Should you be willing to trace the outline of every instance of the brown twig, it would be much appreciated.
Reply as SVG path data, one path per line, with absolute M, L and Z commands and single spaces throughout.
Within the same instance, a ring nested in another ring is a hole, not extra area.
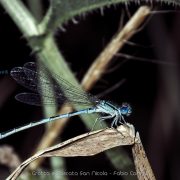
M 117 34 L 106 47 L 103 51 L 95 60 L 91 67 L 89 69 L 84 78 L 82 82 L 82 86 L 87 90 L 89 90 L 100 78 L 103 74 L 110 61 L 123 46 L 127 40 L 129 40 L 136 32 L 136 31 L 140 25 L 144 22 L 145 18 L 150 14 L 150 8 L 146 6 L 141 6 L 137 11 L 127 23 L 121 31 L 117 33 Z

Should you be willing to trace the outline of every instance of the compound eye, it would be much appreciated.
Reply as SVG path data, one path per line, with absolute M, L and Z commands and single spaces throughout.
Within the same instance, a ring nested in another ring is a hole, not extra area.
M 127 103 L 123 103 L 121 109 L 121 113 L 124 115 L 129 116 L 132 112 L 131 106 Z

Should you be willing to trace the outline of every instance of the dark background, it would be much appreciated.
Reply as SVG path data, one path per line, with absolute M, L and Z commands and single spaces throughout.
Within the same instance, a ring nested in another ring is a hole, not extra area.
M 123 79 L 127 80 L 121 86 L 103 98 L 111 100 L 119 104 L 126 102 L 130 103 L 133 109 L 132 117 L 126 118 L 128 122 L 132 123 L 139 132 L 145 149 L 157 179 L 180 179 L 179 170 L 179 163 L 180 159 L 179 152 L 180 148 L 179 137 L 180 124 L 179 101 L 179 69 L 180 47 L 179 38 L 180 24 L 179 22 L 180 12 L 177 7 L 161 5 L 158 4 L 153 6 L 155 10 L 175 10 L 174 12 L 164 13 L 158 13 L 150 19 L 141 32 L 137 33 L 130 41 L 137 44 L 133 46 L 125 45 L 120 52 L 128 54 L 132 56 L 149 59 L 144 61 L 119 57 L 114 57 L 105 74 L 94 87 L 92 91 L 93 94 L 98 94 L 111 87 Z M 41 108 L 27 105 L 16 101 L 13 97 L 18 93 L 26 90 L 16 83 L 9 75 L 11 68 L 22 65 L 27 62 L 36 60 L 21 33 L 8 15 L 0 7 L 0 73 L 0 132 L 2 132 L 35 120 L 39 120 L 43 117 Z M 88 14 L 85 18 L 80 17 L 76 18 L 79 23 L 75 25 L 70 21 L 65 26 L 66 32 L 57 31 L 55 35 L 57 43 L 69 65 L 79 80 L 81 80 L 93 61 L 109 41 L 116 32 L 120 23 L 120 17 L 125 10 L 125 22 L 129 19 L 123 5 L 119 5 L 115 8 L 113 7 L 105 9 L 103 17 L 98 10 Z M 0 141 L 1 146 L 5 144 L 13 147 L 16 152 L 23 161 L 30 156 L 41 137 L 44 130 L 43 126 L 39 126 L 16 134 Z M 115 170 L 103 153 L 94 157 L 78 158 L 66 158 L 66 164 L 68 171 L 84 170 L 111 171 Z M 80 120 L 75 122 L 72 119 L 64 131 L 62 139 L 64 140 L 87 131 L 87 130 Z M 132 4 L 128 6 L 129 14 L 134 13 L 139 6 Z M 5 166 L 0 166 L 1 172 L 9 174 L 8 170 Z M 48 159 L 42 166 L 48 167 Z M 106 177 L 92 177 L 99 179 L 106 179 Z M 113 176 L 113 179 L 119 179 L 119 176 Z M 71 179 L 79 179 L 79 177 L 71 177 Z M 85 179 L 91 179 L 91 177 L 85 177 Z

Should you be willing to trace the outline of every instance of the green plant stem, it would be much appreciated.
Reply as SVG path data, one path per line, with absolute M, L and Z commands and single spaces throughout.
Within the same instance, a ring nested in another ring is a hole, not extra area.
M 37 36 L 41 33 L 38 30 L 36 20 L 34 18 L 27 9 L 24 5 L 20 0 L 0 0 L 0 2 L 4 8 L 8 13 L 11 17 L 15 23 L 19 28 L 25 37 Z
M 94 10 L 101 9 L 102 12 L 104 8 L 105 8 L 111 5 L 123 4 L 134 3 L 139 5 L 141 1 L 143 2 L 143 0 L 65 0 L 66 1 L 60 0 L 51 0 L 51 5 L 44 18 L 41 25 L 42 25 L 45 32 L 54 32 L 57 28 L 61 26 L 69 20 L 80 15 L 85 14 Z M 148 3 L 159 2 L 163 2 L 167 4 L 169 4 L 180 5 L 180 1 L 178 0 L 144 0 Z

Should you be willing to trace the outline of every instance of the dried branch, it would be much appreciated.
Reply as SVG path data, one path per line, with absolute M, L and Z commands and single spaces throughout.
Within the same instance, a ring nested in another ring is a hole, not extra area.
M 84 78 L 82 82 L 82 86 L 87 90 L 88 90 L 98 81 L 105 71 L 109 63 L 114 56 L 124 45 L 136 32 L 136 31 L 141 24 L 143 23 L 146 18 L 150 13 L 151 12 L 150 7 L 146 6 L 141 6 L 137 11 L 127 23 L 121 31 L 117 33 L 117 34 L 95 60 L 91 67 L 89 69 Z

